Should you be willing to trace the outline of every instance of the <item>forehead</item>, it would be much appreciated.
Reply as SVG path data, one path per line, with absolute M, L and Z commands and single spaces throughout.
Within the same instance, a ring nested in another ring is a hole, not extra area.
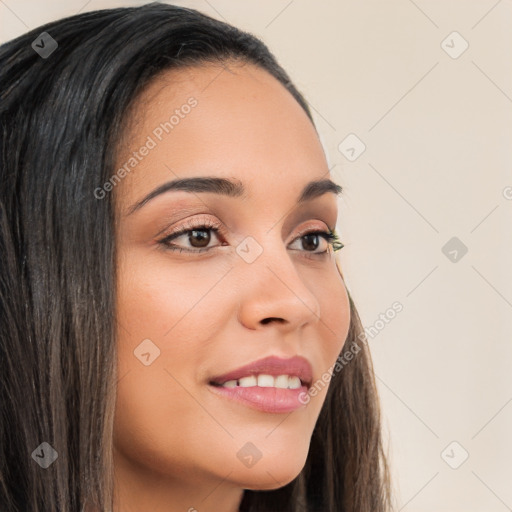
M 116 185 L 115 193 L 123 211 L 148 191 L 165 182 L 177 178 L 213 175 L 240 180 L 252 194 L 264 194 L 269 197 L 269 183 L 278 194 L 284 188 L 296 195 L 305 182 L 326 176 L 327 166 L 322 148 L 314 127 L 300 105 L 281 83 L 267 72 L 251 64 L 230 63 L 226 64 L 209 64 L 164 72 L 148 86 L 137 100 L 128 120 L 126 135 L 119 149 L 116 169 L 125 168 L 124 178 Z

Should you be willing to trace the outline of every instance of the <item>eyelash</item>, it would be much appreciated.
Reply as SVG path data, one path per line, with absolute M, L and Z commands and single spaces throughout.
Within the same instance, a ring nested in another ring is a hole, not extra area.
M 167 250 L 192 253 L 200 253 L 208 251 L 214 248 L 185 249 L 181 247 L 174 246 L 168 242 L 193 231 L 213 231 L 219 239 L 218 234 L 224 237 L 224 233 L 220 226 L 206 219 L 199 224 L 193 225 L 193 223 L 188 224 L 178 231 L 169 235 L 158 241 Z M 340 240 L 335 231 L 329 231 L 313 230 L 302 234 L 292 241 L 295 241 L 308 235 L 318 235 L 326 240 L 333 251 L 337 251 L 343 248 L 344 244 Z M 302 251 L 314 255 L 324 255 L 328 253 L 328 249 L 322 252 Z

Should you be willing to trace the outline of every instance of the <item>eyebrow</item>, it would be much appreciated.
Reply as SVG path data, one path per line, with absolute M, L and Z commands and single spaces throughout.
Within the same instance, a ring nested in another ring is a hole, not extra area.
M 130 215 L 141 208 L 150 201 L 156 197 L 169 191 L 173 191 L 178 190 L 197 193 L 205 192 L 218 194 L 230 197 L 242 197 L 245 193 L 245 188 L 242 183 L 233 181 L 225 178 L 213 177 L 193 177 L 173 180 L 163 184 L 155 189 L 129 208 L 127 214 Z M 313 199 L 329 192 L 338 195 L 342 193 L 342 187 L 329 179 L 321 179 L 307 183 L 300 194 L 297 200 L 299 204 Z

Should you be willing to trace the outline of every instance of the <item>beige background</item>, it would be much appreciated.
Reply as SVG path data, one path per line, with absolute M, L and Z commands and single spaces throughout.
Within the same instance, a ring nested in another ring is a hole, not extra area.
M 397 509 L 407 512 L 500 512 L 512 509 L 512 314 L 512 58 L 512 4 L 510 0 L 417 0 L 255 1 L 199 0 L 176 3 L 197 9 L 256 34 L 267 43 L 310 102 L 328 155 L 334 180 L 344 187 L 338 226 L 345 247 L 339 254 L 346 279 L 366 327 L 375 326 L 378 332 L 370 340 L 391 454 Z M 146 2 L 84 1 L 0 0 L 0 38 L 2 42 L 51 20 L 84 11 L 116 6 L 139 5 Z M 454 236 L 469 248 L 464 256 L 459 252 L 445 255 L 441 248 Z M 398 300 L 404 309 L 383 327 L 375 321 Z M 362 154 L 352 140 L 338 146 L 352 132 L 367 146 Z M 459 465 L 466 451 L 470 457 L 456 469 L 449 467 Z M 455 59 L 466 44 L 470 47 Z

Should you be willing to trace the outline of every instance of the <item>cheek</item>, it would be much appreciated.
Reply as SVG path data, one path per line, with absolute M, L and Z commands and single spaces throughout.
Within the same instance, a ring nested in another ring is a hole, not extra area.
M 332 273 L 328 273 L 325 278 L 315 284 L 315 294 L 320 304 L 321 317 L 318 324 L 320 344 L 317 349 L 320 363 L 318 369 L 319 373 L 308 396 L 303 397 L 309 402 L 312 415 L 315 422 L 324 403 L 329 388 L 336 373 L 335 366 L 342 351 L 349 332 L 351 318 L 349 297 L 343 279 L 335 267 Z
M 328 278 L 319 285 L 317 297 L 320 303 L 322 313 L 320 323 L 321 327 L 324 331 L 324 339 L 330 341 L 325 345 L 327 358 L 331 362 L 336 359 L 343 347 L 349 331 L 350 321 L 350 306 L 348 294 L 342 278 L 335 267 L 332 274 Z
M 178 330 L 183 330 L 185 324 L 190 323 L 190 314 L 208 293 L 209 290 L 218 278 L 217 271 L 206 265 L 188 266 L 170 265 L 164 253 L 156 252 L 148 255 L 147 251 L 132 250 L 122 261 L 119 268 L 118 283 L 117 317 L 124 331 L 134 335 L 167 340 Z
M 173 316 L 172 312 L 175 306 L 180 304 L 182 300 L 186 300 L 187 290 L 176 278 L 176 272 L 174 278 L 165 269 L 148 261 L 138 260 L 133 255 L 121 265 L 118 277 L 118 285 L 117 316 L 120 323 L 120 327 L 124 327 L 126 332 L 143 334 L 148 337 L 160 337 L 172 327 Z M 179 296 L 181 300 L 177 300 Z
M 193 446 L 190 437 L 201 436 L 206 426 L 211 426 L 212 420 L 207 414 L 191 397 L 189 390 L 195 391 L 197 384 L 197 369 L 201 364 L 205 334 L 216 328 L 215 322 L 219 322 L 218 315 L 208 316 L 212 305 L 207 299 L 207 292 L 218 279 L 210 272 L 208 276 L 184 271 L 161 263 L 158 258 L 137 259 L 135 255 L 129 255 L 119 267 L 117 295 L 117 329 L 118 373 L 119 377 L 115 416 L 115 443 L 119 450 L 143 464 L 168 473 L 186 464 L 195 454 L 184 448 Z
M 302 435 L 302 439 L 308 438 L 314 428 L 328 392 L 330 381 L 330 374 L 334 372 L 334 367 L 346 341 L 349 331 L 351 318 L 349 297 L 343 279 L 333 261 L 332 267 L 315 265 L 312 269 L 302 265 L 297 265 L 298 271 L 303 282 L 318 302 L 320 307 L 320 318 L 317 322 L 306 328 L 307 333 L 296 337 L 296 339 L 302 338 L 298 350 L 308 355 L 314 363 L 316 388 L 310 396 L 304 396 L 304 400 L 308 405 L 305 414 L 307 421 L 295 429 Z M 297 438 L 295 447 L 300 446 L 301 441 Z M 309 334 L 314 338 L 314 344 L 310 343 Z M 292 420 L 287 419 L 289 427 Z
M 178 371 L 187 381 L 192 382 L 195 377 L 194 369 L 200 363 L 201 347 L 206 332 L 215 329 L 218 316 L 209 312 L 212 308 L 207 296 L 212 284 L 219 278 L 203 269 L 197 268 L 193 271 L 174 265 L 170 265 L 161 254 L 140 254 L 135 249 L 123 261 L 119 267 L 117 292 L 118 348 L 119 373 L 120 377 L 132 370 L 136 373 L 144 369 L 144 374 L 139 376 L 149 382 L 158 375 L 168 381 L 172 379 L 164 370 L 174 373 Z

